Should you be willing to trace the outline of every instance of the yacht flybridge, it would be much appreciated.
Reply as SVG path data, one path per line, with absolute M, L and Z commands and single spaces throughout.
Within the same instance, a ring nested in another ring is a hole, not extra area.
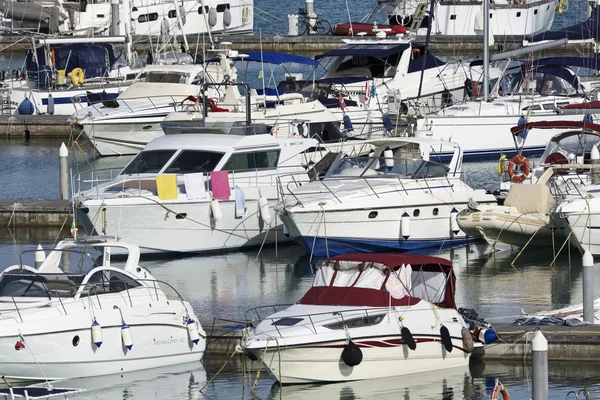
M 301 164 L 300 153 L 319 144 L 316 140 L 302 137 L 279 139 L 269 134 L 265 125 L 248 125 L 246 121 L 223 121 L 209 118 L 193 133 L 175 133 L 162 136 L 152 141 L 114 178 L 102 181 L 96 172 L 89 183 L 94 186 L 90 191 L 79 185 L 87 183 L 79 176 L 75 178 L 76 193 L 74 197 L 78 218 L 88 233 L 115 235 L 118 239 L 139 245 L 143 253 L 223 251 L 274 242 L 283 238 L 280 222 L 275 218 L 274 208 L 279 200 L 279 190 L 276 184 L 278 175 L 288 174 L 286 179 L 307 180 L 305 168 Z
M 105 237 L 82 237 L 75 240 L 62 240 L 36 268 L 22 263 L 6 268 L 0 275 L 0 374 L 10 381 L 53 380 L 114 374 L 201 360 L 205 347 L 204 333 L 190 304 L 182 299 L 168 284 L 156 280 L 147 269 L 138 265 L 140 252 L 137 246 L 115 241 Z M 121 268 L 111 264 L 110 254 L 117 249 L 128 256 Z M 101 266 L 94 258 L 91 263 L 82 263 L 94 249 L 103 249 Z M 90 270 L 84 268 L 93 263 Z
M 348 254 L 327 259 L 314 264 L 314 284 L 297 303 L 277 312 L 277 306 L 263 307 L 246 312 L 253 325 L 247 328 L 241 348 L 252 359 L 260 359 L 278 381 L 283 384 L 294 383 L 334 382 L 371 379 L 425 372 L 468 365 L 470 354 L 478 343 L 474 343 L 469 329 L 462 316 L 457 312 L 454 298 L 456 281 L 451 262 L 442 258 L 392 253 L 374 254 Z M 489 343 L 495 339 L 495 332 L 482 329 L 473 335 Z M 265 317 L 260 315 L 269 310 L 273 313 Z

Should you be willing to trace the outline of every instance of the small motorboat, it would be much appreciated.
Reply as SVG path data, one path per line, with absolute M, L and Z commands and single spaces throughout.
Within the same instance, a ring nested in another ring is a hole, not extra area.
M 279 311 L 274 306 L 249 310 L 260 320 L 260 312 L 268 309 L 277 311 L 260 321 L 256 327 L 249 324 L 240 349 L 252 359 L 260 359 L 280 383 L 338 382 L 380 378 L 467 366 L 475 344 L 468 325 L 456 308 L 454 296 L 456 279 L 450 261 L 441 258 L 395 253 L 361 254 L 340 255 L 314 264 L 315 278 L 312 286 L 299 302 Z M 491 343 L 497 336 L 492 330 L 474 328 L 473 333 L 476 338 Z
M 84 237 L 74 240 L 62 240 L 45 259 L 43 251 L 36 252 L 36 268 L 22 263 L 8 267 L 0 276 L 0 375 L 11 381 L 46 381 L 113 374 L 165 366 L 201 360 L 205 347 L 205 335 L 190 304 L 182 299 L 172 287 L 153 278 L 148 270 L 138 265 L 140 252 L 137 246 L 113 241 L 109 238 Z M 88 272 L 75 272 L 81 260 L 86 259 L 93 248 L 102 249 L 102 265 L 96 265 Z M 113 247 L 128 255 L 121 268 L 111 265 L 110 254 Z
M 403 34 L 409 31 L 407 27 L 399 25 L 381 25 L 362 23 L 353 23 L 342 23 L 334 25 L 331 31 L 333 36 L 349 36 L 356 35 L 360 33 L 364 33 L 368 36 L 375 36 L 380 32 L 384 32 L 388 36 L 393 36 L 399 34 Z

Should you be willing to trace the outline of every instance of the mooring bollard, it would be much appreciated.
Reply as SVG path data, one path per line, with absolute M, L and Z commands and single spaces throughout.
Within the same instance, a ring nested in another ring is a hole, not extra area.
M 548 400 L 548 342 L 541 331 L 537 330 L 531 343 L 532 355 L 532 400 Z
M 34 254 L 34 265 L 37 270 L 45 260 L 46 256 L 46 255 L 40 243 L 38 246 Z
M 68 151 L 66 146 L 63 141 L 60 147 L 59 154 L 59 170 L 60 192 L 60 198 L 63 200 L 69 200 L 69 187 L 68 164 Z
M 584 321 L 593 325 L 595 319 L 594 312 L 594 259 L 588 247 L 585 252 L 582 259 L 583 271 L 583 313 Z

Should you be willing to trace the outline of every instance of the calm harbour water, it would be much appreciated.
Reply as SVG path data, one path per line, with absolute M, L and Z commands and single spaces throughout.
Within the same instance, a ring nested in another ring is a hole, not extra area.
M 311 399 L 462 399 L 488 399 L 495 377 L 508 388 L 512 399 L 528 399 L 531 395 L 529 364 L 473 361 L 469 369 L 444 371 L 364 382 L 322 385 L 304 385 L 279 388 L 264 370 L 252 393 L 251 388 L 257 373 L 243 374 L 237 362 L 229 364 L 215 377 L 225 360 L 204 359 L 205 365 L 189 364 L 123 375 L 68 381 L 56 386 L 85 388 L 88 392 L 71 398 L 92 399 Z M 204 257 L 198 256 L 161 260 L 155 259 L 142 262 L 157 278 L 168 281 L 188 300 L 203 320 L 218 317 L 237 320 L 243 318 L 245 310 L 259 305 L 292 303 L 299 299 L 311 284 L 312 276 L 308 256 L 298 246 L 284 246 L 266 249 L 257 257 L 257 251 Z M 433 249 L 430 253 L 452 259 L 457 277 L 457 305 L 474 308 L 487 320 L 509 322 L 523 310 L 530 312 L 557 308 L 582 301 L 580 256 L 573 253 L 573 261 L 570 266 L 566 255 L 560 257 L 556 267 L 550 268 L 551 252 L 526 252 L 512 268 L 511 263 L 516 254 L 509 249 L 497 251 L 486 245 L 478 244 L 440 251 Z M 58 150 L 61 140 L 34 140 L 26 144 L 21 137 L 0 139 L 0 199 L 58 198 Z M 597 399 L 600 395 L 600 364 L 550 363 L 550 399 L 565 399 L 568 392 L 586 387 Z M 0 269 L 18 262 L 21 251 L 34 249 L 39 242 L 48 249 L 58 236 L 57 232 L 19 230 L 14 233 L 0 226 Z M 281 0 L 255 0 L 255 31 L 266 34 L 287 32 L 287 16 L 305 5 L 303 1 Z M 476 187 L 496 188 L 495 162 L 465 163 L 465 169 Z M 315 0 L 315 9 L 333 23 L 349 20 L 345 2 Z M 580 0 L 571 2 L 567 12 L 556 17 L 554 28 L 568 26 L 584 18 L 588 4 Z M 375 1 L 347 0 L 351 20 L 358 21 L 374 7 Z M 93 161 L 94 168 L 121 167 L 130 158 L 113 158 Z M 16 68 L 21 65 L 23 55 L 1 54 L 0 65 Z M 77 155 L 74 167 L 86 168 L 82 153 Z M 600 293 L 600 273 L 596 273 L 596 291 Z

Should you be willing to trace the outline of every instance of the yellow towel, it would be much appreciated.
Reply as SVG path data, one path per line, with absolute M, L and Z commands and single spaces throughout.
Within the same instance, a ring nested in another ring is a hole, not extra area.
M 159 199 L 164 200 L 168 200 L 177 199 L 178 195 L 176 175 L 157 175 L 156 178 L 157 187 L 158 195 Z

